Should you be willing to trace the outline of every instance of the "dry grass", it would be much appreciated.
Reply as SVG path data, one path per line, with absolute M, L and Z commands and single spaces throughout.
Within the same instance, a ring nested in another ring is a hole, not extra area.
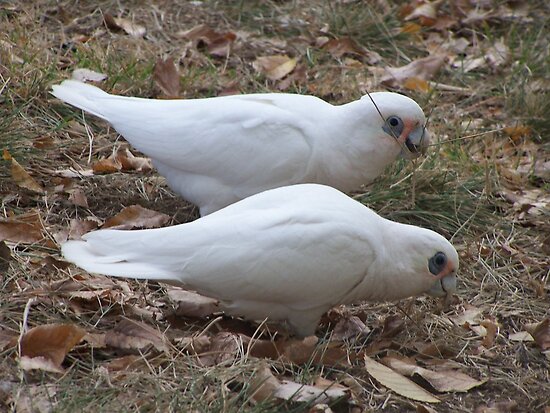
M 78 66 L 109 74 L 105 87 L 122 94 L 155 97 L 159 94 L 151 77 L 155 60 L 163 56 L 181 57 L 182 95 L 189 98 L 217 95 L 230 88 L 246 93 L 276 90 L 276 85 L 254 72 L 251 63 L 257 56 L 284 52 L 299 57 L 308 70 L 308 80 L 291 86 L 290 92 L 315 94 L 334 103 L 350 101 L 378 87 L 367 69 L 346 65 L 310 44 L 327 24 L 329 36 L 349 36 L 382 56 L 381 66 L 399 66 L 427 54 L 416 37 L 393 33 L 401 25 L 395 5 L 381 1 L 370 9 L 362 2 L 287 1 L 205 2 L 200 5 L 173 0 L 157 1 L 153 7 L 134 2 L 102 1 L 92 5 L 87 2 L 45 0 L 0 6 L 0 147 L 7 148 L 49 191 L 41 196 L 19 188 L 11 178 L 7 161 L 0 165 L 1 212 L 5 217 L 38 210 L 51 237 L 67 229 L 72 218 L 95 217 L 103 221 L 132 203 L 171 215 L 171 225 L 197 218 L 196 209 L 174 196 L 156 174 L 122 173 L 88 177 L 76 182 L 85 192 L 90 208 L 74 207 L 64 193 L 53 190 L 60 183 L 50 170 L 86 165 L 89 147 L 82 115 L 48 96 L 49 87 L 65 78 Z M 536 215 L 521 201 L 514 207 L 502 193 L 550 189 L 548 181 L 534 173 L 515 172 L 527 156 L 548 157 L 548 89 L 533 88 L 549 77 L 548 6 L 531 2 L 528 11 L 533 22 L 493 20 L 483 25 L 456 28 L 454 35 L 487 41 L 501 39 L 510 47 L 513 65 L 472 72 L 444 69 L 437 81 L 466 88 L 468 92 L 409 93 L 431 114 L 431 128 L 439 140 L 427 158 L 413 163 L 399 163 L 357 197 L 386 217 L 431 228 L 452 239 L 461 255 L 460 298 L 445 312 L 423 297 L 398 304 L 360 305 L 345 310 L 361 317 L 373 332 L 361 342 L 348 343 L 350 353 L 366 348 L 378 339 L 384 320 L 393 315 L 406 320 L 390 346 L 375 355 L 396 354 L 417 357 L 419 343 L 432 343 L 466 373 L 488 382 L 465 393 L 440 394 L 439 412 L 470 411 L 489 402 L 514 400 L 520 411 L 542 411 L 550 395 L 549 361 L 535 344 L 508 340 L 509 335 L 549 316 L 548 282 L 550 263 L 548 208 Z M 142 367 L 114 377 L 101 367 L 122 354 L 116 350 L 80 344 L 65 360 L 66 375 L 19 370 L 13 349 L 4 350 L 0 359 L 0 409 L 15 410 L 17 403 L 53 404 L 56 411 L 307 411 L 312 406 L 294 403 L 255 403 L 250 400 L 247 382 L 259 361 L 243 352 L 215 366 L 201 366 L 196 357 L 174 344 L 168 354 L 149 349 L 141 354 Z M 0 328 L 20 332 L 25 306 L 29 305 L 28 326 L 70 321 L 92 332 L 108 331 L 121 315 L 144 322 L 173 337 L 197 335 L 208 325 L 206 320 L 174 320 L 170 315 L 171 305 L 162 287 L 133 282 L 130 300 L 74 305 L 50 286 L 80 272 L 74 268 L 60 270 L 44 263 L 45 256 L 58 256 L 58 245 L 54 242 L 46 245 L 11 245 L 13 259 L 0 280 Z M 353 403 L 340 402 L 331 408 L 336 411 L 412 411 L 417 404 L 386 389 L 371 378 L 360 361 L 336 367 L 311 362 L 298 364 L 271 360 L 277 372 L 307 385 L 319 376 L 346 383 L 355 382 Z M 185 42 L 175 34 L 203 22 L 217 30 L 250 33 L 249 40 L 224 59 L 201 53 L 190 55 Z M 470 305 L 481 309 L 484 317 L 499 324 L 495 341 L 486 349 L 474 332 L 448 322 Z M 84 120 L 94 135 L 92 159 L 108 156 L 119 143 L 116 133 L 102 122 L 87 116 Z M 120 14 L 148 27 L 145 39 L 112 33 L 101 26 L 101 12 Z M 505 134 L 494 130 L 517 125 L 529 125 L 531 134 L 513 141 Z M 52 147 L 38 150 L 32 143 L 39 137 L 54 138 Z M 81 35 L 94 37 L 84 44 L 71 40 Z M 55 387 L 56 393 L 44 398 L 47 383 Z M 317 334 L 330 333 L 331 326 L 324 324 Z M 487 132 L 467 140 L 454 139 Z M 153 318 L 154 309 L 164 314 Z M 37 391 L 43 396 L 27 397 Z

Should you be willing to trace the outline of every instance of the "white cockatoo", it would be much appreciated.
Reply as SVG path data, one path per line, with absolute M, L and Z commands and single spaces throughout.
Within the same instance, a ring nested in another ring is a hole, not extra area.
M 384 92 L 373 93 L 350 103 L 336 107 L 314 96 L 274 93 L 226 96 L 213 98 L 182 100 L 159 100 L 111 95 L 94 86 L 73 80 L 67 80 L 52 88 L 52 94 L 61 100 L 107 121 L 136 148 L 151 158 L 154 165 L 175 192 L 198 206 L 203 216 L 249 196 L 273 188 L 300 183 L 316 183 L 328 185 L 347 192 L 373 180 L 401 155 L 408 158 L 416 157 L 425 151 L 429 143 L 429 134 L 425 127 L 426 120 L 422 109 L 412 99 L 396 93 Z
M 445 296 L 455 291 L 459 260 L 456 250 L 445 238 L 433 231 L 384 219 L 368 208 L 332 187 L 315 184 L 300 184 L 266 191 L 252 196 L 192 222 L 164 228 L 129 231 L 105 229 L 89 233 L 80 240 L 69 241 L 62 245 L 62 253 L 66 259 L 89 272 L 129 278 L 157 280 L 197 291 L 202 294 L 220 300 L 221 307 L 228 313 L 254 320 L 285 320 L 298 336 L 306 336 L 314 333 L 322 314 L 334 306 L 367 300 L 374 301 L 396 300 L 425 293 L 435 296 Z

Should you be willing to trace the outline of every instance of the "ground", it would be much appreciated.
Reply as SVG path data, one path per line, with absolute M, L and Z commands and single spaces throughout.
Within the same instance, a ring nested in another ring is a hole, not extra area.
M 549 10 L 547 2 L 469 1 L 424 3 L 389 1 L 243 1 L 239 2 L 159 0 L 150 5 L 139 1 L 41 1 L 1 2 L 0 8 L 0 146 L 5 152 L 1 163 L 0 282 L 0 411 L 349 411 L 490 412 L 549 411 L 549 193 Z M 80 67 L 108 76 L 95 84 L 110 92 L 129 96 L 194 98 L 271 91 L 312 94 L 338 105 L 377 90 L 394 90 L 414 98 L 425 109 L 434 141 L 426 156 L 412 162 L 399 161 L 374 182 L 351 195 L 388 218 L 434 229 L 452 241 L 460 255 L 459 292 L 447 308 L 425 297 L 377 305 L 360 304 L 330 311 L 314 337 L 299 342 L 263 331 L 256 345 L 250 339 L 256 326 L 220 315 L 204 316 L 200 305 L 163 285 L 118 281 L 91 275 L 62 261 L 59 251 L 60 242 L 102 225 L 126 207 L 136 204 L 166 216 L 141 217 L 137 226 L 172 225 L 198 219 L 196 208 L 175 196 L 153 169 L 107 124 L 61 103 L 49 94 L 50 86 L 68 78 Z M 299 401 L 281 393 L 293 382 L 333 390 L 322 400 Z M 400 387 L 376 361 L 390 366 L 396 374 L 413 377 Z M 411 394 L 412 380 L 422 386 Z M 134 158 L 127 168 L 120 164 Z

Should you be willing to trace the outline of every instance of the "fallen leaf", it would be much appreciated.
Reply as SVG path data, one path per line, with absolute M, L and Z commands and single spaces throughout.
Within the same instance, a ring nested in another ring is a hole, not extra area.
M 40 356 L 34 357 L 20 356 L 18 363 L 21 369 L 28 371 L 31 370 L 41 370 L 53 373 L 64 373 L 64 369 L 56 364 L 50 359 Z
M 185 290 L 176 288 L 169 288 L 167 293 L 171 300 L 177 304 L 177 307 L 175 312 L 177 316 L 202 318 L 206 316 L 220 311 L 218 300 L 203 296 L 195 292 Z
M 125 318 L 123 318 L 114 328 L 105 334 L 105 341 L 106 345 L 117 348 L 141 350 L 151 345 L 159 351 L 165 352 L 169 351 L 164 335 L 155 329 L 143 323 Z
M 498 324 L 489 319 L 484 319 L 480 325 L 485 328 L 486 332 L 482 340 L 482 345 L 487 348 L 492 347 L 493 345 L 499 330 Z
M 103 16 L 106 27 L 113 31 L 123 31 L 127 34 L 131 36 L 136 38 L 143 37 L 146 33 L 146 29 L 142 26 L 135 23 L 125 18 L 115 17 L 108 13 L 104 13 Z
M 106 220 L 102 228 L 122 229 L 143 228 L 155 228 L 160 227 L 170 221 L 170 217 L 168 215 L 147 209 L 137 205 L 133 205 L 123 209 L 123 210 L 113 217 Z
M 103 174 L 109 174 L 114 173 L 120 171 L 122 167 L 121 163 L 114 158 L 110 157 L 108 158 L 102 159 L 92 164 L 92 169 L 94 174 L 98 175 Z
M 188 352 L 190 354 L 194 354 L 196 355 L 208 350 L 211 346 L 212 342 L 209 336 L 205 335 L 200 335 L 196 337 L 183 336 L 183 337 L 174 339 L 174 342 L 177 347 Z
M 68 198 L 71 203 L 77 206 L 88 208 L 88 203 L 87 198 L 84 192 L 81 188 L 77 188 L 75 189 L 70 191 L 69 194 L 69 198 Z
M 20 341 L 21 357 L 20 363 L 23 369 L 41 369 L 49 371 L 59 372 L 63 371 L 61 365 L 66 355 L 74 346 L 80 342 L 87 332 L 81 328 L 72 324 L 50 324 L 35 327 L 31 329 L 23 335 Z
M 390 67 L 383 69 L 382 68 L 383 74 L 380 80 L 381 83 L 391 87 L 402 86 L 408 79 L 413 78 L 426 81 L 431 79 L 439 71 L 446 61 L 446 56 L 437 54 L 435 54 L 427 57 L 416 60 L 404 66 L 395 68 Z
M 430 84 L 426 81 L 422 79 L 415 77 L 410 77 L 412 78 L 408 78 L 403 82 L 402 86 L 407 89 L 420 92 L 427 93 L 431 90 Z
M 84 68 L 80 68 L 74 70 L 71 75 L 72 80 L 77 80 L 83 82 L 100 82 L 108 78 L 108 76 L 102 73 L 96 72 L 92 70 Z
M 117 149 L 114 159 L 117 163 L 121 165 L 121 170 L 126 171 L 131 171 L 146 172 L 152 170 L 153 166 L 151 160 L 148 158 L 141 157 L 137 157 L 126 147 L 121 147 Z
M 251 396 L 255 401 L 259 402 L 272 400 L 273 398 L 288 401 L 313 403 L 325 403 L 344 398 L 349 398 L 350 392 L 348 388 L 339 385 L 337 386 L 314 386 L 301 384 L 288 380 L 280 380 L 275 377 L 267 363 L 262 362 L 255 371 L 252 377 L 249 381 L 250 385 Z
M 197 48 L 201 48 L 204 44 L 208 53 L 214 56 L 225 57 L 229 55 L 233 43 L 237 37 L 234 33 L 230 32 L 220 33 L 203 24 L 196 26 L 189 30 L 179 32 L 176 36 L 186 38 L 194 42 Z
M 539 323 L 525 325 L 525 329 L 530 333 L 536 343 L 541 349 L 543 351 L 550 349 L 550 316 Z
M 342 341 L 355 338 L 359 338 L 368 334 L 370 330 L 363 322 L 359 317 L 355 316 L 350 316 L 352 317 L 340 319 L 332 331 L 331 340 L 338 341 Z
M 482 320 L 482 310 L 476 307 L 468 305 L 463 312 L 451 318 L 451 320 L 455 325 L 460 326 L 468 329 L 470 325 L 478 325 Z
M 38 149 L 50 149 L 54 147 L 55 147 L 55 139 L 51 136 L 40 136 L 38 137 L 33 139 L 33 147 L 37 148 Z
M 521 332 L 512 333 L 508 335 L 509 340 L 513 341 L 526 342 L 530 342 L 534 341 L 534 339 L 531 334 L 525 331 L 519 331 Z
M 0 221 L 0 242 L 5 240 L 17 243 L 29 243 L 29 244 L 41 241 L 44 238 L 42 234 L 42 224 L 39 213 L 35 212 L 24 214 Z
M 410 360 L 398 359 L 394 357 L 385 357 L 380 361 L 393 370 L 403 375 L 411 377 L 416 374 L 423 378 L 436 390 L 440 392 L 466 392 L 472 388 L 482 385 L 486 381 L 478 381 L 463 373 L 455 370 L 435 371 L 420 367 Z
M 71 219 L 70 223 L 68 239 L 81 239 L 84 234 L 96 229 L 97 229 L 101 223 L 90 219 L 79 220 L 81 219 Z
M 252 64 L 255 70 L 265 75 L 269 80 L 278 80 L 283 78 L 292 72 L 296 66 L 297 61 L 295 58 L 291 58 L 286 55 L 274 55 L 272 56 L 268 56 L 258 57 Z
M 177 99 L 180 95 L 180 76 L 179 71 L 172 58 L 169 58 L 165 60 L 159 58 L 155 64 L 153 72 L 153 78 L 156 84 L 161 90 L 166 98 L 171 99 Z
M 127 355 L 111 360 L 103 365 L 109 372 L 115 372 L 126 371 L 131 369 L 135 369 L 142 366 L 144 364 L 142 356 L 134 355 Z
M 397 315 L 390 315 L 384 319 L 381 336 L 385 338 L 390 338 L 394 337 L 401 332 L 403 328 L 404 322 L 403 318 Z
M 367 356 L 365 356 L 365 363 L 367 372 L 380 383 L 398 394 L 413 400 L 430 403 L 439 403 L 440 400 L 424 389 L 415 383 L 384 365 L 379 363 Z
M 7 149 L 3 149 L 3 159 L 11 162 L 11 175 L 13 180 L 18 186 L 37 193 L 43 194 L 44 190 L 40 184 L 13 158 Z
M 437 8 L 441 2 L 435 1 L 433 2 L 428 2 L 419 4 L 411 13 L 406 16 L 404 20 L 407 21 L 418 19 L 422 26 L 432 26 L 435 24 L 437 16 Z
M 322 48 L 326 49 L 333 57 L 338 58 L 342 57 L 345 54 L 357 55 L 362 56 L 366 56 L 367 52 L 362 48 L 352 39 L 348 37 L 344 37 L 342 38 L 329 40 L 322 45 Z

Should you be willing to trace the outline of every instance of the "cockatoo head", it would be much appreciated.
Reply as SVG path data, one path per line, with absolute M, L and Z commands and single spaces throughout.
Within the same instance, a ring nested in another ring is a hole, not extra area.
M 395 140 L 397 144 L 401 146 L 401 156 L 408 159 L 413 159 L 425 153 L 430 142 L 430 135 L 426 127 L 426 118 L 420 106 L 413 100 L 403 95 L 395 93 L 381 92 L 367 94 L 361 98 L 377 107 L 375 115 L 379 118 L 376 120 L 380 123 L 382 131 Z
M 456 291 L 457 273 L 459 266 L 459 258 L 456 250 L 451 243 L 438 233 L 430 230 L 414 226 L 387 221 L 390 225 L 385 232 L 383 246 L 380 240 L 380 256 L 384 257 L 376 272 L 382 276 L 382 282 L 386 284 L 383 290 L 384 299 L 398 299 L 425 294 L 437 297 L 449 296 Z

